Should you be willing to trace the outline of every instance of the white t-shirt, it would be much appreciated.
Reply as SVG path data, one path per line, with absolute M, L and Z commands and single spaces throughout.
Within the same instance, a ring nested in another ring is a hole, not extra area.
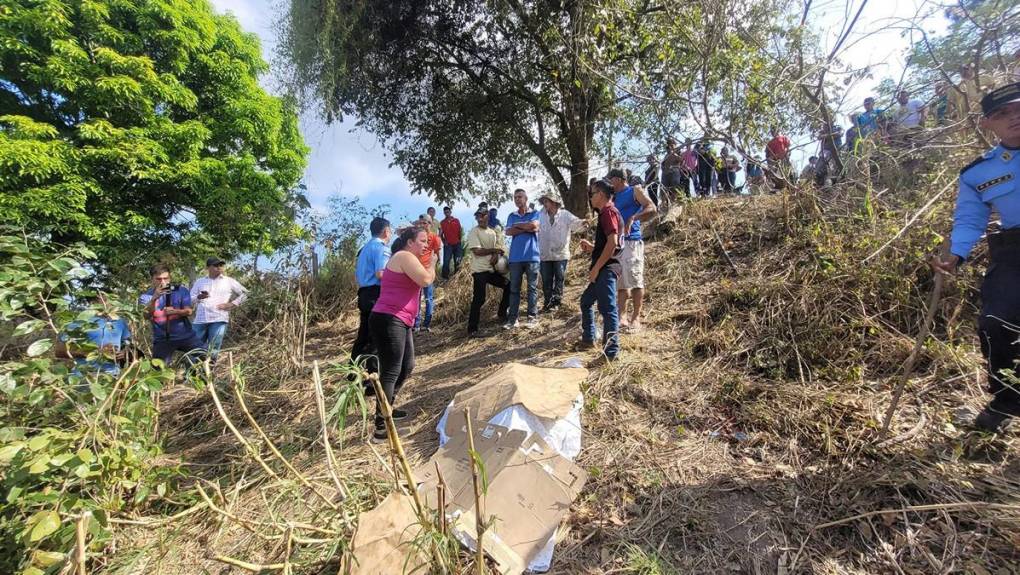
M 896 112 L 897 116 L 898 126 L 905 128 L 912 128 L 920 126 L 921 118 L 920 113 L 923 107 L 923 103 L 919 100 L 913 99 L 904 104 L 899 105 Z

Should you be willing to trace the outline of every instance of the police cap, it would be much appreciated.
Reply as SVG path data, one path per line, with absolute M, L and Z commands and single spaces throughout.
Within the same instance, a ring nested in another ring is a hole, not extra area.
M 1020 81 L 1002 86 L 986 94 L 981 100 L 981 106 L 983 115 L 987 117 L 1003 106 L 1015 102 L 1020 102 Z

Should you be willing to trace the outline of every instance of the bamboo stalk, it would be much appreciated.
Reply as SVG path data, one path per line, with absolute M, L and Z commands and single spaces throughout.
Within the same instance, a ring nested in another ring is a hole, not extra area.
M 467 430 L 469 453 L 469 457 L 471 461 L 472 478 L 475 502 L 476 542 L 476 562 L 478 575 L 484 575 L 485 566 L 483 546 L 482 544 L 485 528 L 483 521 L 484 511 L 482 507 L 483 503 L 481 493 L 481 488 L 479 478 L 480 469 L 478 469 L 476 460 L 477 454 L 474 443 L 473 436 L 473 427 L 471 422 L 470 411 L 468 407 L 464 411 Z
M 446 503 L 446 497 L 447 485 L 439 467 L 438 462 L 434 462 L 437 474 L 438 483 L 437 484 L 437 502 L 439 529 L 444 536 L 448 535 L 448 527 L 445 513 Z
M 309 489 L 330 508 L 335 511 L 339 511 L 339 507 L 330 499 L 322 493 L 302 475 L 276 447 L 251 414 L 246 405 L 243 392 L 240 388 L 238 379 L 234 370 L 232 355 L 228 353 L 228 359 L 230 366 L 231 379 L 234 385 L 234 390 L 238 400 L 238 404 L 243 414 L 274 456 L 282 462 L 287 470 L 295 476 L 301 484 Z M 214 387 L 210 381 L 210 390 Z
M 393 419 L 391 406 L 379 379 L 378 374 L 367 374 L 367 379 L 371 381 L 376 392 L 376 398 L 386 426 L 391 451 L 399 461 L 401 469 L 407 481 L 407 489 L 411 494 L 420 523 L 424 531 L 434 528 L 428 517 L 427 510 L 421 499 L 402 443 L 398 435 L 396 425 Z M 437 546 L 432 545 L 432 551 L 433 557 L 440 569 L 441 573 L 445 575 L 447 571 L 446 564 Z
M 349 491 L 340 479 L 336 467 L 336 460 L 329 440 L 328 425 L 326 414 L 324 397 L 318 361 L 313 361 L 313 384 L 316 396 L 316 403 L 322 429 L 322 439 L 326 455 L 327 468 L 331 477 L 341 496 L 342 501 L 350 497 Z
M 91 512 L 85 512 L 79 518 L 76 524 L 76 549 L 75 558 L 76 564 L 75 571 L 76 575 L 87 575 L 86 557 L 87 555 L 87 543 L 86 538 L 88 521 L 91 516 Z
M 387 434 L 391 449 L 398 459 L 402 471 L 408 483 L 408 489 L 415 504 L 416 510 L 424 524 L 428 524 L 424 506 L 414 486 L 415 483 L 407 457 L 392 417 L 392 410 L 385 392 L 382 387 L 377 374 L 369 374 L 368 378 L 372 381 L 377 394 L 377 398 L 387 430 Z

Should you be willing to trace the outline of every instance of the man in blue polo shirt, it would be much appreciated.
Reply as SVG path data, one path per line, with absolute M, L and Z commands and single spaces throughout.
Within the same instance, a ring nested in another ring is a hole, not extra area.
M 169 365 L 176 351 L 184 352 L 189 363 L 194 363 L 200 356 L 191 352 L 205 348 L 203 342 L 195 335 L 189 318 L 193 312 L 190 291 L 186 286 L 171 283 L 169 267 L 163 264 L 156 264 L 149 269 L 153 286 L 139 296 L 139 302 L 143 307 L 143 315 L 152 321 L 153 333 L 152 356 Z
M 392 231 L 390 222 L 383 217 L 375 217 L 370 224 L 371 239 L 359 250 L 355 272 L 356 280 L 359 286 L 358 295 L 359 323 L 358 333 L 351 352 L 351 358 L 356 361 L 361 356 L 369 356 L 365 362 L 365 369 L 370 373 L 376 373 L 378 369 L 375 346 L 369 329 L 368 320 L 372 310 L 380 294 L 380 280 L 391 254 L 389 243 Z
M 505 329 L 514 329 L 518 324 L 522 279 L 526 274 L 528 285 L 528 305 L 526 327 L 537 326 L 537 281 L 540 263 L 540 251 L 537 236 L 539 228 L 539 213 L 533 210 L 529 210 L 527 194 L 524 189 L 515 189 L 513 198 L 517 210 L 507 217 L 505 234 L 512 238 L 508 261 L 510 274 L 510 299 L 507 322 L 504 326 Z
M 650 219 L 656 212 L 656 207 L 640 186 L 632 187 L 627 184 L 624 172 L 620 169 L 611 169 L 606 179 L 614 189 L 615 195 L 614 202 L 624 222 L 623 230 L 624 242 L 620 260 L 622 271 L 618 285 L 618 304 L 621 330 L 628 330 L 635 333 L 641 330 L 641 314 L 643 301 L 644 281 L 643 277 L 644 265 L 644 247 L 640 222 Z M 627 303 L 629 298 L 633 301 L 633 313 L 627 318 Z

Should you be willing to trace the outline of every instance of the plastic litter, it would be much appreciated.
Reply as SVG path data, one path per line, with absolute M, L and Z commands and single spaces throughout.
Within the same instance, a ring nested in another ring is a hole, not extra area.
M 560 367 L 565 368 L 581 368 L 585 367 L 581 359 L 576 357 L 572 357 L 565 360 L 561 363 Z

